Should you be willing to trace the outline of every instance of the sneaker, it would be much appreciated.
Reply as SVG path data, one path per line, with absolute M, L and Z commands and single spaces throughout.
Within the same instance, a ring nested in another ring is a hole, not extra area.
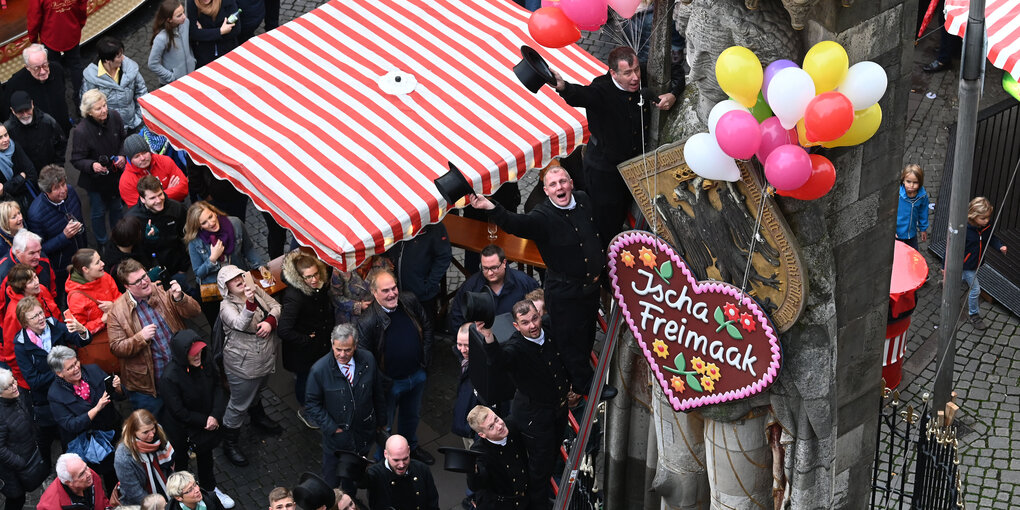
M 317 430 L 321 428 L 312 422 L 305 418 L 303 414 L 303 409 L 297 409 L 297 416 L 301 422 L 309 428 L 313 430 Z
M 944 62 L 937 59 L 921 68 L 923 72 L 930 73 L 945 71 L 948 67 L 948 63 Z
M 970 315 L 969 321 L 971 325 L 975 330 L 982 331 L 987 329 L 987 325 L 978 314 Z
M 232 498 L 224 493 L 217 487 L 215 487 L 213 492 L 220 502 L 225 509 L 229 509 L 234 508 L 235 502 Z
M 411 457 L 427 465 L 433 465 L 435 461 L 434 457 L 428 452 L 419 446 L 411 452 Z

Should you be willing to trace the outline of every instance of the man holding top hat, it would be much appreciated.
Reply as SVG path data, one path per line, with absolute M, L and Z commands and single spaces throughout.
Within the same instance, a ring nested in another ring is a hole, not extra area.
M 386 442 L 383 462 L 378 462 L 367 469 L 367 482 L 369 497 L 369 509 L 374 510 L 385 510 L 391 508 L 398 510 L 439 510 L 438 493 L 431 472 L 426 464 L 411 457 L 411 450 L 406 439 L 399 435 L 392 435 Z
M 330 508 L 334 505 L 336 501 L 333 489 L 328 485 L 321 478 L 311 472 L 306 472 L 301 475 L 298 485 L 294 487 L 291 491 L 294 503 L 302 510 L 325 510 Z
M 523 439 L 515 428 L 511 429 L 494 411 L 487 407 L 478 405 L 468 413 L 468 423 L 480 438 L 472 445 L 471 450 L 483 454 L 476 458 L 474 471 L 467 472 L 468 487 L 473 491 L 477 510 L 506 510 L 526 508 L 528 501 L 526 497 L 528 486 L 528 458 Z
M 306 416 L 320 427 L 323 434 L 323 460 L 322 477 L 332 488 L 340 484 L 344 491 L 352 495 L 356 493 L 356 477 L 338 475 L 339 460 L 337 451 L 354 452 L 355 457 L 366 455 L 375 439 L 377 428 L 382 426 L 381 417 L 385 416 L 385 397 L 374 356 L 366 350 L 358 349 L 358 331 L 352 323 L 337 325 L 331 333 L 332 351 L 318 360 L 310 369 L 306 393 Z

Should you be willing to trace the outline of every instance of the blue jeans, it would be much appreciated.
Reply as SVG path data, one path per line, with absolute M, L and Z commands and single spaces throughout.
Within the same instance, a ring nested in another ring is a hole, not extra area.
M 408 377 L 403 379 L 393 380 L 393 385 L 387 395 L 387 412 L 386 427 L 389 432 L 399 406 L 399 416 L 397 420 L 397 427 L 398 433 L 406 438 L 412 451 L 418 446 L 417 430 L 420 419 L 420 413 L 426 381 L 426 373 L 424 369 L 420 369 Z M 380 445 L 379 459 L 381 457 L 381 451 L 384 445 Z
M 103 245 L 108 242 L 108 237 L 105 217 L 109 213 L 109 222 L 111 227 L 115 226 L 123 215 L 123 206 L 120 198 L 117 194 L 109 195 L 93 191 L 88 191 L 91 212 L 92 228 L 98 244 Z
M 968 307 L 969 315 L 973 316 L 979 314 L 979 306 L 980 286 L 976 274 L 977 270 L 962 270 L 962 280 L 970 286 L 970 290 L 968 294 Z
M 133 409 L 145 409 L 150 411 L 158 419 L 164 402 L 158 397 L 154 397 L 144 393 L 132 391 L 127 391 L 128 398 L 132 404 Z

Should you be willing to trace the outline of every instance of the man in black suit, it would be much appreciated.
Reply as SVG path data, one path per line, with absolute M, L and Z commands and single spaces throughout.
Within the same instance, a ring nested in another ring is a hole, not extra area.
M 438 494 L 433 477 L 427 465 L 411 457 L 411 450 L 406 439 L 399 435 L 392 435 L 386 442 L 384 454 L 385 458 L 384 462 L 378 462 L 367 469 L 367 482 L 369 498 L 369 509 L 374 510 L 383 510 L 391 508 L 401 510 L 439 510 Z
M 514 327 L 516 331 L 505 344 L 497 343 L 491 331 L 476 322 L 476 327 L 485 339 L 485 350 L 491 365 L 505 369 L 515 382 L 517 390 L 511 405 L 510 421 L 515 428 L 521 431 L 528 458 L 529 509 L 535 510 L 550 508 L 548 488 L 567 421 L 567 396 L 570 385 L 559 349 L 564 343 L 545 329 L 532 301 L 522 300 L 513 306 Z
M 468 423 L 480 438 L 475 441 L 470 450 L 483 453 L 476 458 L 475 471 L 467 474 L 468 487 L 473 491 L 477 510 L 513 510 L 527 507 L 528 478 L 527 474 L 528 458 L 523 439 L 517 430 L 508 426 L 494 411 L 487 407 L 479 405 L 472 409 L 468 416 Z

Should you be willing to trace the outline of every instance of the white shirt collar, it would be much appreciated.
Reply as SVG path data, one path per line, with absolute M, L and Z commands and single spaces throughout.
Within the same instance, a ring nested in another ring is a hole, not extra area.
M 491 443 L 502 446 L 506 446 L 507 442 L 507 437 L 504 437 L 502 440 L 498 441 L 493 441 L 489 439 L 485 439 L 487 440 Z
M 350 360 L 347 364 L 341 364 L 338 360 L 337 363 L 338 367 L 340 367 L 347 366 L 351 374 L 355 373 L 355 361 L 353 357 Z
M 571 194 L 571 198 L 569 203 L 565 206 L 560 206 L 553 201 L 550 196 L 549 198 L 551 204 L 558 209 L 563 210 L 573 210 L 576 206 L 576 202 L 575 198 L 573 194 Z
M 544 345 L 545 340 L 544 329 L 542 329 L 539 338 L 530 338 L 522 333 L 522 336 L 527 340 L 540 346 Z

